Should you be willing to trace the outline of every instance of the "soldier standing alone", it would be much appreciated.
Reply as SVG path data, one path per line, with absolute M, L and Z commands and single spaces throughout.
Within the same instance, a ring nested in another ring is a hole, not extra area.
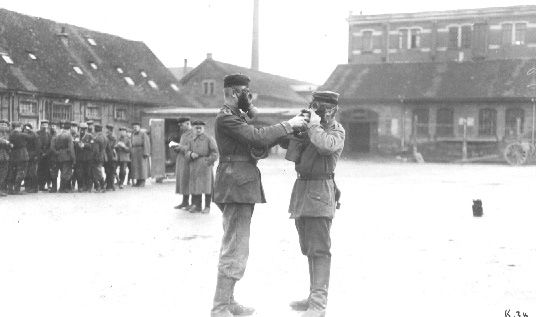
M 254 309 L 243 306 L 236 302 L 233 295 L 236 282 L 243 277 L 249 253 L 249 240 L 251 219 L 255 203 L 265 203 L 265 198 L 261 183 L 260 172 L 256 165 L 257 161 L 250 155 L 251 147 L 268 147 L 274 144 L 279 138 L 291 134 L 294 128 L 302 127 L 305 123 L 305 118 L 297 116 L 285 122 L 258 129 L 246 122 L 245 114 L 252 118 L 256 110 L 252 104 L 252 95 L 249 91 L 249 77 L 239 74 L 225 76 L 224 81 L 224 105 L 217 116 L 215 124 L 215 135 L 220 157 L 215 177 L 213 199 L 222 212 L 224 230 L 219 258 L 216 290 L 211 313 L 211 317 L 231 317 L 235 315 L 249 315 L 253 313 Z
M 138 123 L 133 123 L 133 132 L 131 138 L 131 157 L 132 179 L 137 181 L 133 186 L 138 187 L 145 187 L 145 181 L 148 177 L 148 170 L 150 150 L 150 141 L 148 136 L 145 132 L 141 131 L 141 125 Z
M 176 209 L 187 209 L 191 206 L 189 202 L 189 185 L 190 167 L 185 157 L 185 153 L 187 149 L 187 144 L 192 135 L 192 130 L 190 118 L 183 117 L 178 119 L 179 131 L 178 135 L 169 140 L 179 144 L 171 149 L 176 153 L 175 168 L 176 184 L 175 193 L 183 195 L 182 203 L 174 207 Z

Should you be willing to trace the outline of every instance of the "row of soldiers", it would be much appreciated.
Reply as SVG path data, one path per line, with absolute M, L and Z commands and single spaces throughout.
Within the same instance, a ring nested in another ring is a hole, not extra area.
M 147 134 L 142 131 L 139 123 L 134 123 L 130 132 L 124 127 L 119 128 L 119 137 L 114 136 L 114 126 L 106 124 L 106 132 L 101 124 L 90 121 L 80 123 L 67 121 L 53 122 L 42 120 L 40 128 L 36 133 L 31 123 L 10 122 L 0 119 L 0 197 L 7 194 L 22 195 L 21 187 L 24 182 L 25 193 L 35 193 L 43 191 L 68 193 L 76 189 L 80 192 L 104 192 L 115 189 L 116 184 L 122 189 L 127 177 L 127 185 L 132 180 L 133 186 L 143 187 L 148 174 L 150 143 Z M 119 166 L 119 175 L 116 174 Z

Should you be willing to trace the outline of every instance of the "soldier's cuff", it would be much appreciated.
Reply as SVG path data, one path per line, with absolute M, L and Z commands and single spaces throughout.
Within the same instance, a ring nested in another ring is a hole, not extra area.
M 293 130 L 290 124 L 286 121 L 282 122 L 281 124 L 285 130 L 287 134 L 289 134 L 293 133 Z

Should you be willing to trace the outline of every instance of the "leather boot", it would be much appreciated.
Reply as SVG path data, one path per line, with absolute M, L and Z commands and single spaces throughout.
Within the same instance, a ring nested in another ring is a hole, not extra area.
M 233 280 L 231 291 L 230 302 L 228 309 L 231 313 L 232 315 L 237 316 L 248 316 L 252 315 L 255 311 L 255 309 L 251 307 L 244 306 L 238 303 L 234 298 L 234 288 L 237 280 Z
M 216 289 L 213 303 L 213 307 L 211 311 L 211 317 L 233 317 L 233 315 L 228 309 L 234 283 L 233 279 L 222 276 L 223 275 L 218 274 L 217 281 Z
M 291 302 L 289 305 L 293 310 L 298 311 L 305 311 L 308 309 L 309 305 L 309 296 L 308 298 L 301 300 Z M 310 277 L 309 293 L 311 293 L 312 289 L 313 272 L 312 271 L 312 257 L 308 256 L 309 277 Z
M 51 193 L 56 193 L 57 191 L 57 180 L 52 180 L 51 183 L 52 183 L 51 187 L 49 191 Z
M 331 257 L 312 257 L 312 266 L 313 278 L 312 287 L 309 300 L 309 306 L 306 312 L 301 317 L 324 317 L 326 312 L 329 281 L 330 273 L 330 269 Z

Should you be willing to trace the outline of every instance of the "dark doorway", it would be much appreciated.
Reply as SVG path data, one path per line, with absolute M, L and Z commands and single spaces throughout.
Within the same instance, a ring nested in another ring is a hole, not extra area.
M 349 124 L 349 133 L 352 137 L 349 139 L 350 143 L 350 148 L 351 152 L 366 153 L 370 152 L 370 122 L 353 122 Z

